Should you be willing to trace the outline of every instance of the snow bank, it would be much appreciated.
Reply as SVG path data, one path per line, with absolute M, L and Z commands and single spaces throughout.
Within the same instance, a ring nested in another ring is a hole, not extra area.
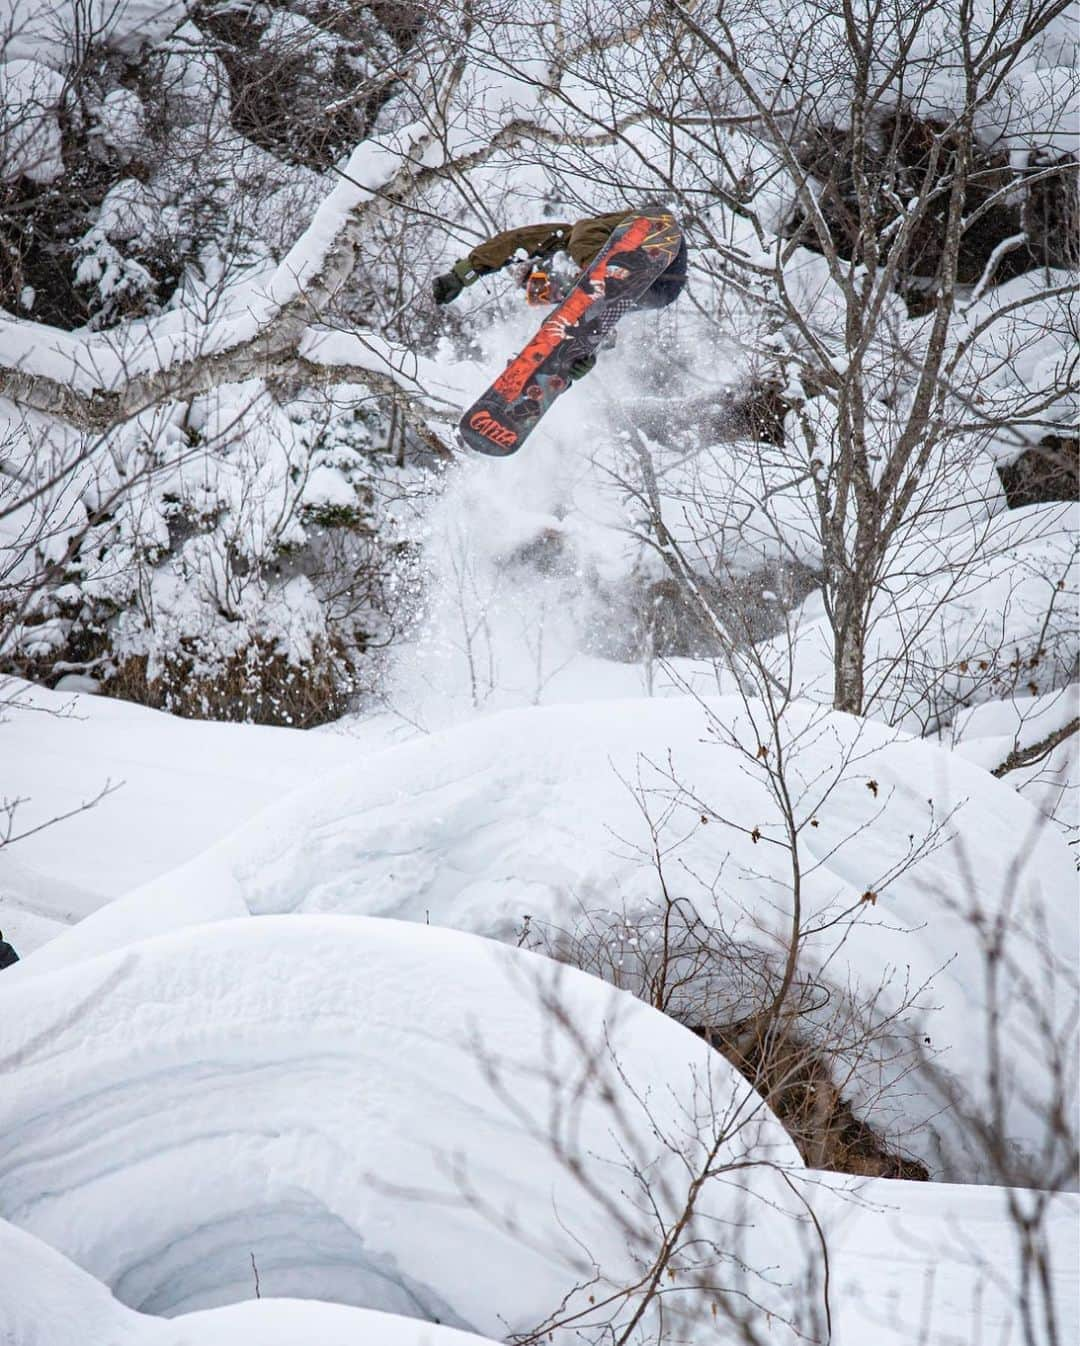
M 101 1283 L 39 1240 L 0 1219 L 0 1255 L 7 1287 L 19 1286 L 17 1293 L 5 1293 L 0 1302 L 0 1337 L 7 1346 L 151 1346 L 261 1346 L 353 1346 L 363 1341 L 375 1346 L 484 1346 L 489 1340 L 441 1326 L 373 1311 L 322 1303 L 285 1300 L 256 1301 L 183 1316 L 171 1322 L 140 1314 L 119 1303 Z
M 0 984 L 0 1057 L 7 1081 L 0 1102 L 0 1214 L 71 1258 L 134 1309 L 165 1316 L 253 1297 L 253 1253 L 264 1295 L 326 1299 L 504 1336 L 534 1326 L 585 1278 L 596 1298 L 635 1279 L 655 1251 L 656 1225 L 632 1171 L 647 1172 L 658 1217 L 670 1223 L 685 1198 L 687 1175 L 715 1143 L 720 1177 L 703 1188 L 691 1231 L 702 1238 L 725 1220 L 721 1275 L 740 1280 L 731 1255 L 772 1270 L 772 1286 L 751 1274 L 744 1288 L 775 1312 L 801 1262 L 798 1222 L 781 1178 L 756 1160 L 799 1173 L 802 1164 L 781 1126 L 725 1060 L 672 1020 L 603 983 L 530 954 L 445 930 L 387 921 L 305 917 L 225 922 L 147 942 L 55 974 Z M 779 1207 L 755 1204 L 758 1192 Z
M 813 1203 L 830 1249 L 833 1346 L 954 1346 L 961 1341 L 1012 1342 L 1019 1340 L 1018 1306 L 1025 1303 L 1033 1309 L 1029 1341 L 1047 1344 L 1051 1338 L 1041 1330 L 1042 1292 L 1033 1285 L 1033 1266 L 1026 1266 L 1011 1205 L 1028 1217 L 1046 1195 L 998 1188 L 856 1179 L 824 1174 Z M 1049 1198 L 1039 1234 L 1045 1241 L 1048 1290 L 1058 1313 L 1057 1340 L 1080 1340 L 1079 1198 L 1064 1194 Z
M 985 701 L 1009 702 L 1027 690 L 1036 695 L 1059 689 L 1072 677 L 1079 648 L 1075 614 L 1080 577 L 1080 558 L 1074 541 L 1080 524 L 1080 510 L 1075 503 L 1053 501 L 972 519 L 971 526 L 936 536 L 932 527 L 905 528 L 889 558 L 871 609 L 865 660 L 865 713 L 919 733 L 936 733 L 964 709 Z M 828 702 L 833 692 L 833 639 L 820 590 L 810 594 L 797 613 L 792 682 L 801 695 Z M 769 657 L 786 678 L 791 645 L 785 634 L 773 641 Z
M 923 1346 L 954 1346 L 978 1322 L 986 1339 L 1009 1340 L 1024 1278 L 1008 1201 L 1026 1195 L 995 1188 L 957 1187 L 816 1175 L 810 1198 L 828 1241 L 832 1282 L 832 1340 L 835 1346 L 909 1346 L 916 1331 Z M 0 1299 L 0 1336 L 8 1346 L 217 1346 L 392 1346 L 485 1346 L 489 1339 L 395 1315 L 313 1301 L 264 1299 L 162 1320 L 139 1314 L 116 1301 L 102 1284 L 29 1234 L 0 1219 L 0 1253 L 7 1283 L 19 1285 L 19 1293 Z M 1051 1200 L 1046 1226 L 1050 1258 L 1050 1283 L 1058 1309 L 1061 1340 L 1074 1340 L 1080 1332 L 1077 1241 L 1080 1213 L 1076 1197 L 1060 1196 Z
M 1074 731 L 1055 744 L 1054 736 L 1065 732 L 1080 714 L 1080 687 L 1075 685 L 1039 696 L 1018 696 L 1007 702 L 987 702 L 961 713 L 945 735 L 959 755 L 992 771 L 1008 762 L 1012 755 L 1028 753 L 1028 758 L 1008 771 L 1003 780 L 1061 826 L 1065 836 L 1074 846 L 1080 830 L 1080 735 Z
M 878 89 L 881 104 L 908 107 L 921 117 L 946 121 L 959 116 L 968 95 L 964 64 L 966 49 L 978 71 L 975 127 L 985 144 L 1069 154 L 1077 148 L 1075 60 L 1076 6 L 1069 4 L 1034 38 L 1023 33 L 1032 20 L 1030 9 L 978 1 L 962 10 L 945 2 L 916 11 L 860 11 L 851 19 L 868 45 L 870 87 Z M 741 65 L 766 102 L 788 88 L 796 90 L 819 124 L 843 126 L 849 122 L 858 69 L 841 12 L 812 0 L 765 0 L 741 11 L 717 33 L 734 45 Z M 991 40 L 1004 51 L 1014 42 L 1018 49 L 1003 73 L 1002 62 L 983 61 L 982 44 Z M 903 51 L 902 72 L 895 68 Z
M 54 692 L 12 678 L 0 682 L 0 751 L 3 796 L 22 799 L 16 818 L 16 833 L 34 828 L 95 798 L 109 785 L 117 787 L 93 808 L 0 851 L 0 924 L 21 954 L 108 901 L 189 859 L 267 804 L 356 758 L 357 741 L 338 734 L 307 734 L 294 730 L 186 720 L 109 698 Z M 216 912 L 207 908 L 195 920 L 238 913 L 234 908 Z M 199 894 L 187 894 L 184 902 L 198 902 Z
M 909 1346 L 916 1332 L 923 1346 L 950 1346 L 969 1335 L 971 1323 L 977 1321 L 986 1339 L 1009 1341 L 1025 1276 L 1009 1211 L 1010 1198 L 1025 1202 L 1025 1194 L 994 1188 L 957 1187 L 816 1175 L 810 1195 L 830 1248 L 832 1346 Z M 139 1314 L 116 1301 L 102 1284 L 29 1234 L 0 1219 L 0 1253 L 7 1283 L 19 1285 L 19 1293 L 0 1299 L 0 1337 L 10 1346 L 238 1346 L 451 1346 L 485 1346 L 490 1340 L 414 1319 L 314 1301 L 279 1299 L 254 1300 L 165 1320 Z M 1077 1239 L 1080 1216 L 1076 1197 L 1058 1196 L 1051 1201 L 1045 1226 L 1050 1254 L 1050 1284 L 1059 1313 L 1060 1340 L 1074 1340 L 1080 1332 Z
M 1078 401 L 1074 377 L 1074 344 L 1067 334 L 1076 331 L 1078 316 L 1075 272 L 1043 268 L 990 288 L 983 296 L 973 299 L 958 315 L 953 325 L 958 341 L 971 343 L 964 359 L 963 376 L 969 386 L 978 386 L 981 406 L 989 424 L 999 408 L 1004 428 L 989 450 L 1000 467 L 1014 461 L 1030 443 L 1037 443 L 1057 425 L 1065 435 L 1076 422 Z
M 686 697 L 510 711 L 388 749 L 271 809 L 204 855 L 94 916 L 7 974 L 19 981 L 125 942 L 125 930 L 144 931 L 146 920 L 182 920 L 188 894 L 242 901 L 253 913 L 345 912 L 402 918 L 517 940 L 527 924 L 554 943 L 606 930 L 606 973 L 635 988 L 635 939 L 655 938 L 662 897 L 642 805 L 656 818 L 670 883 L 731 939 L 775 959 L 785 949 L 791 909 L 791 864 L 780 817 L 755 753 L 770 734 L 732 697 L 701 704 Z M 1010 1103 L 1009 1131 L 1018 1144 L 1035 1147 L 1044 1137 L 1043 1101 L 1054 1084 L 1033 1023 L 1041 984 L 1059 954 L 1055 976 L 1069 983 L 1076 945 L 1075 878 L 1067 848 L 1034 809 L 982 770 L 933 745 L 806 704 L 792 710 L 784 733 L 800 836 L 804 922 L 820 932 L 805 942 L 804 954 L 852 1011 L 877 1017 L 903 1010 L 907 1027 L 941 1053 L 919 1090 L 908 1081 L 891 1102 L 888 1089 L 911 1061 L 854 1065 L 860 1096 L 881 1128 L 936 1166 L 945 1145 L 948 1171 L 973 1176 L 978 1162 L 960 1155 L 962 1136 L 932 1120 L 939 1110 L 938 1071 L 985 1106 L 984 958 L 971 919 L 1000 914 L 1014 932 L 1018 969 L 1010 991 L 1017 1001 L 1006 1032 L 1019 1052 Z M 733 974 L 730 983 L 695 983 L 694 995 L 720 995 L 712 1013 L 755 991 Z M 835 1033 L 834 1006 L 820 1031 Z M 726 737 L 751 748 L 745 756 Z

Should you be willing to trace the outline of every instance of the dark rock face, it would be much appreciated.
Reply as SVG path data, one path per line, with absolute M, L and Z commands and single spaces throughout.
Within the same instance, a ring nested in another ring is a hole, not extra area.
M 1080 494 L 1080 435 L 1049 435 L 1023 453 L 1010 465 L 997 469 L 1010 509 L 1056 500 L 1067 501 L 1077 499 Z
M 961 243 L 956 280 L 964 286 L 978 283 L 993 257 L 993 282 L 999 284 L 1041 266 L 1063 267 L 1077 264 L 1078 164 L 1073 156 L 1052 157 L 1032 149 L 1025 167 L 1016 168 L 1007 151 L 971 146 L 963 213 L 972 220 Z M 906 205 L 918 196 L 929 178 L 951 172 L 961 149 L 955 130 L 942 123 L 919 119 L 907 111 L 893 110 L 881 115 L 877 130 L 877 154 L 866 166 L 878 228 L 896 216 L 897 201 Z M 843 127 L 811 126 L 795 146 L 800 162 L 821 185 L 821 207 L 839 253 L 850 261 L 859 252 L 859 214 L 853 169 L 851 132 Z M 900 284 L 934 278 L 940 265 L 950 196 L 942 192 L 938 203 L 930 205 L 908 248 Z M 821 246 L 806 218 L 798 211 L 788 223 L 788 233 L 814 251 Z M 1010 189 L 1007 199 L 993 200 L 1004 189 Z
M 288 0 L 275 8 L 267 5 L 240 7 L 222 0 L 205 0 L 191 12 L 198 27 L 216 41 L 215 51 L 227 74 L 230 94 L 229 117 L 235 131 L 283 161 L 324 170 L 371 133 L 378 111 L 399 87 L 393 73 L 393 59 L 419 32 L 419 15 L 406 16 L 407 6 L 334 5 L 311 0 Z M 274 29 L 272 20 L 285 14 L 308 23 Z M 382 27 L 374 11 L 383 9 L 393 30 Z
M 311 0 L 278 0 L 273 4 L 236 5 L 227 0 L 200 0 L 188 14 L 202 36 L 184 38 L 182 50 L 203 57 L 207 90 L 191 98 L 171 67 L 168 42 L 125 54 L 110 48 L 105 35 L 93 35 L 66 75 L 65 97 L 56 112 L 63 172 L 49 182 L 22 175 L 0 181 L 0 310 L 69 330 L 89 324 L 103 330 L 127 319 L 156 314 L 168 304 L 187 272 L 202 269 L 209 249 L 227 263 L 270 245 L 253 203 L 271 199 L 297 165 L 320 174 L 371 133 L 382 108 L 402 90 L 397 58 L 416 40 L 424 17 L 419 5 Z M 103 209 L 111 189 L 131 183 L 157 208 L 121 232 Z M 123 146 L 110 136 L 102 110 L 120 94 L 135 108 Z M 243 142 L 263 150 L 269 158 L 248 159 Z M 224 112 L 235 136 L 223 134 Z

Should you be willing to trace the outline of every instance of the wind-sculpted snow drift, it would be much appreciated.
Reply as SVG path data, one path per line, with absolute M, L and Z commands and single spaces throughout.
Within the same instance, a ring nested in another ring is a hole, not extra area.
M 803 1166 L 784 1130 L 725 1060 L 672 1020 L 600 982 L 531 954 L 458 933 L 389 921 L 334 917 L 265 918 L 218 923 L 135 945 L 50 976 L 16 979 L 0 988 L 0 1055 L 6 1082 L 0 1104 L 0 1215 L 72 1259 L 134 1310 L 167 1317 L 253 1297 L 256 1269 L 263 1296 L 312 1297 L 503 1336 L 535 1326 L 564 1300 L 587 1310 L 583 1282 L 596 1301 L 637 1279 L 654 1254 L 660 1219 L 672 1225 L 699 1164 L 723 1173 L 703 1191 L 687 1234 L 721 1245 L 709 1255 L 727 1285 L 739 1284 L 773 1312 L 788 1307 L 788 1287 L 803 1265 L 795 1198 L 773 1165 L 797 1176 Z M 768 1166 L 721 1172 L 748 1159 Z M 768 1275 L 740 1272 L 734 1256 Z M 632 1294 L 613 1310 L 630 1313 Z
M 158 930 L 235 913 L 342 912 L 403 918 L 517 940 L 525 923 L 558 945 L 563 933 L 599 933 L 607 974 L 635 989 L 636 942 L 657 929 L 662 898 L 645 811 L 655 820 L 670 893 L 694 903 L 705 920 L 737 946 L 776 960 L 786 947 L 791 922 L 792 860 L 758 750 L 776 751 L 763 717 L 736 698 L 682 699 L 598 703 L 503 713 L 384 750 L 273 808 L 194 861 L 92 916 L 9 973 L 18 980 Z M 998 992 L 1008 1008 L 1000 1031 L 1010 1060 L 1005 1123 L 1010 1139 L 1028 1151 L 1048 1141 L 1047 1102 L 1058 1083 L 1039 1013 L 1052 1009 L 1052 1030 L 1066 1034 L 1075 990 L 1075 879 L 1067 848 L 1034 809 L 987 773 L 942 750 L 873 724 L 807 705 L 791 708 L 785 732 L 786 769 L 799 835 L 804 940 L 803 961 L 833 990 L 820 1016 L 802 1022 L 827 1037 L 830 1052 L 854 1040 L 850 1093 L 883 1131 L 938 1170 L 959 1177 L 978 1176 L 961 1128 L 941 1112 L 950 1090 L 962 1090 L 987 1117 L 988 1032 L 983 931 L 1000 918 L 1010 947 Z M 732 984 L 690 986 L 687 1013 L 713 995 L 714 1023 L 747 991 L 736 958 Z M 896 1014 L 906 1051 L 885 1033 L 869 1048 L 860 1030 Z M 722 740 L 732 732 L 747 753 Z
M 370 1310 L 309 1301 L 255 1300 L 166 1320 L 141 1314 L 116 1301 L 105 1286 L 43 1242 L 0 1219 L 0 1255 L 5 1289 L 17 1286 L 17 1292 L 0 1296 L 0 1338 L 6 1346 L 241 1346 L 396 1346 L 493 1346 L 491 1340 L 439 1325 Z

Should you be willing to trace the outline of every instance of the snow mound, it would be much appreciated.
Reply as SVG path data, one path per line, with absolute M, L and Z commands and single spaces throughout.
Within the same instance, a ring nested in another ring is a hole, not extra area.
M 1046 1288 L 1059 1315 L 1056 1340 L 1080 1340 L 1080 1200 L 1073 1194 L 1054 1195 L 1005 1188 L 855 1179 L 825 1174 L 814 1204 L 830 1250 L 833 1346 L 954 1346 L 963 1341 L 1018 1342 L 1018 1306 L 1032 1300 L 1030 1265 L 1026 1265 L 1017 1218 L 1026 1219 L 1045 1201 L 1041 1225 L 1046 1248 Z M 1056 1338 L 1033 1320 L 1028 1340 L 1043 1343 Z
M 183 1316 L 171 1322 L 142 1315 L 121 1305 L 102 1284 L 39 1240 L 0 1219 L 0 1255 L 7 1283 L 19 1286 L 18 1295 L 6 1294 L 0 1302 L 0 1337 L 7 1346 L 181 1346 L 285 1346 L 355 1346 L 360 1340 L 384 1346 L 490 1346 L 490 1340 L 450 1328 L 372 1311 L 322 1303 L 281 1300 L 256 1301 Z
M 356 743 L 345 735 L 183 719 L 111 698 L 56 692 L 12 678 L 0 679 L 4 795 L 21 801 L 15 820 L 15 834 L 44 829 L 0 850 L 0 926 L 23 956 L 111 899 L 190 859 L 264 806 L 356 758 Z M 213 900 L 201 911 L 189 894 L 187 915 L 195 921 L 242 914 Z M 92 808 L 65 819 L 61 832 L 43 825 L 99 797 L 106 788 L 111 790 Z M 143 931 L 127 931 L 126 940 L 159 931 L 152 923 Z
M 657 937 L 664 905 L 646 813 L 652 818 L 670 889 L 736 948 L 755 952 L 694 981 L 674 1010 L 696 1022 L 725 1022 L 763 989 L 786 948 L 791 919 L 792 866 L 782 818 L 767 782 L 769 732 L 756 705 L 731 697 L 702 702 L 686 697 L 509 711 L 384 750 L 269 810 L 198 859 L 104 909 L 6 974 L 18 981 L 188 918 L 189 904 L 217 901 L 258 914 L 339 912 L 430 922 L 516 942 L 526 932 L 554 952 L 593 952 L 589 966 L 647 995 L 641 947 Z M 1039 1044 L 1038 1012 L 1056 994 L 1055 1025 L 1067 1033 L 1077 943 L 1075 878 L 1067 846 L 1033 807 L 977 766 L 925 742 L 809 704 L 790 709 L 783 747 L 799 836 L 801 894 L 805 964 L 832 990 L 817 1028 L 837 1050 L 837 1004 L 848 1005 L 844 1032 L 859 1040 L 863 1024 L 898 1016 L 905 1040 L 918 1039 L 923 1089 L 905 1077 L 911 1057 L 884 1036 L 871 1064 L 856 1045 L 852 1069 L 856 1103 L 873 1110 L 874 1124 L 931 1164 L 965 1180 L 979 1171 L 957 1132 L 940 1120 L 942 1079 L 985 1108 L 988 1058 L 984 947 L 977 931 L 1000 917 L 1011 935 L 1006 1045 L 1017 1057 L 1007 1102 L 1009 1135 L 1026 1150 L 1046 1142 L 1045 1106 L 1056 1077 Z
M 770 1285 L 753 1275 L 745 1289 L 767 1308 L 780 1308 L 801 1259 L 793 1196 L 773 1166 L 797 1173 L 802 1163 L 780 1124 L 725 1060 L 672 1020 L 602 982 L 533 955 L 452 931 L 356 918 L 267 918 L 212 924 L 131 947 L 51 976 L 15 979 L 0 986 L 0 1060 L 7 1081 L 0 1104 L 0 1214 L 72 1259 L 134 1310 L 168 1317 L 254 1297 L 254 1256 L 264 1296 L 313 1298 L 389 1312 L 500 1336 L 533 1327 L 583 1280 L 595 1295 L 632 1282 L 655 1253 L 654 1215 L 671 1223 L 695 1165 L 716 1145 L 721 1179 L 708 1184 L 689 1228 L 703 1239 L 724 1220 L 722 1275 L 739 1279 L 731 1256 L 771 1270 Z M 630 1169 L 648 1172 L 653 1215 Z
M 991 771 L 1015 761 L 1005 777 L 1010 786 L 1036 806 L 1047 817 L 1056 819 L 1069 843 L 1075 846 L 1080 835 L 1080 736 L 1067 728 L 1080 714 L 1080 685 L 1074 684 L 1064 689 L 1039 696 L 1016 696 L 1009 702 L 986 702 L 960 714 L 949 731 L 955 752 Z

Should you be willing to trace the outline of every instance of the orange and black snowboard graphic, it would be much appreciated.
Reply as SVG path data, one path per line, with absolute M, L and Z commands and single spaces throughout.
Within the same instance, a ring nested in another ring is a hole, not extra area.
M 569 369 L 574 362 L 593 353 L 608 333 L 677 256 L 683 238 L 673 216 L 663 213 L 635 215 L 619 225 L 597 257 L 583 273 L 561 304 L 544 320 L 535 336 L 479 399 L 464 413 L 458 428 L 466 445 L 488 455 L 505 456 L 517 451 L 551 404 L 570 386 Z

